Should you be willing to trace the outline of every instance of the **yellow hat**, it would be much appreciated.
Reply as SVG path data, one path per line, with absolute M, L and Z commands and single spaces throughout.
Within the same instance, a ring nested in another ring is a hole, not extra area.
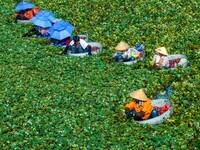
M 135 91 L 134 91 L 131 93 L 130 94 L 131 97 L 135 99 L 143 101 L 147 101 L 148 99 L 148 98 L 142 89 L 140 89 Z
M 168 53 L 165 47 L 161 47 L 154 50 L 156 51 L 156 52 L 167 56 L 168 54 Z
M 115 50 L 120 51 L 124 51 L 128 50 L 130 46 L 126 43 L 124 42 L 120 42 L 115 48 Z

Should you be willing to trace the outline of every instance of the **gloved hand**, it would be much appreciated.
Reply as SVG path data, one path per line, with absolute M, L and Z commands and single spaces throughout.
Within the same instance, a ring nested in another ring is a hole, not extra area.
M 142 116 L 143 117 L 145 113 L 143 111 L 139 111 L 141 112 L 135 113 L 134 119 L 137 120 L 142 120 Z

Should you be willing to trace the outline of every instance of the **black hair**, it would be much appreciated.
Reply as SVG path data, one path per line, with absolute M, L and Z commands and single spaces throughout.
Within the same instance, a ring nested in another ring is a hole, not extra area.
M 76 42 L 80 41 L 80 37 L 79 36 L 75 36 L 74 35 L 73 40 Z

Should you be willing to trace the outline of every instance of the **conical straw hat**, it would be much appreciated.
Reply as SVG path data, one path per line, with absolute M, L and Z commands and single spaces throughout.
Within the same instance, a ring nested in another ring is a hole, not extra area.
M 135 99 L 143 101 L 147 101 L 148 99 L 148 98 L 142 89 L 140 89 L 135 91 L 131 93 L 130 92 L 130 96 Z
M 115 50 L 120 51 L 124 51 L 128 50 L 130 46 L 126 43 L 124 42 L 120 42 L 115 48 Z
M 168 53 L 165 47 L 159 47 L 161 48 L 157 48 L 156 51 L 156 52 L 167 56 L 168 54 Z

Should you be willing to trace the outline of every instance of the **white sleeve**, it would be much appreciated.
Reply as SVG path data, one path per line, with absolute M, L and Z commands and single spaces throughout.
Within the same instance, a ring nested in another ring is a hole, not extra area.
M 161 58 L 157 55 L 154 55 L 153 60 L 151 60 L 155 63 L 159 63 L 160 59 Z
M 127 52 L 128 58 L 132 57 L 131 56 L 131 49 L 129 48 Z
M 80 38 L 80 43 L 84 50 L 87 46 L 88 46 L 88 44 L 85 40 L 81 39 Z
M 74 43 L 74 40 L 72 40 L 69 44 L 71 47 Z
M 168 57 L 164 57 L 163 59 L 162 66 L 170 67 L 169 66 L 169 61 Z

